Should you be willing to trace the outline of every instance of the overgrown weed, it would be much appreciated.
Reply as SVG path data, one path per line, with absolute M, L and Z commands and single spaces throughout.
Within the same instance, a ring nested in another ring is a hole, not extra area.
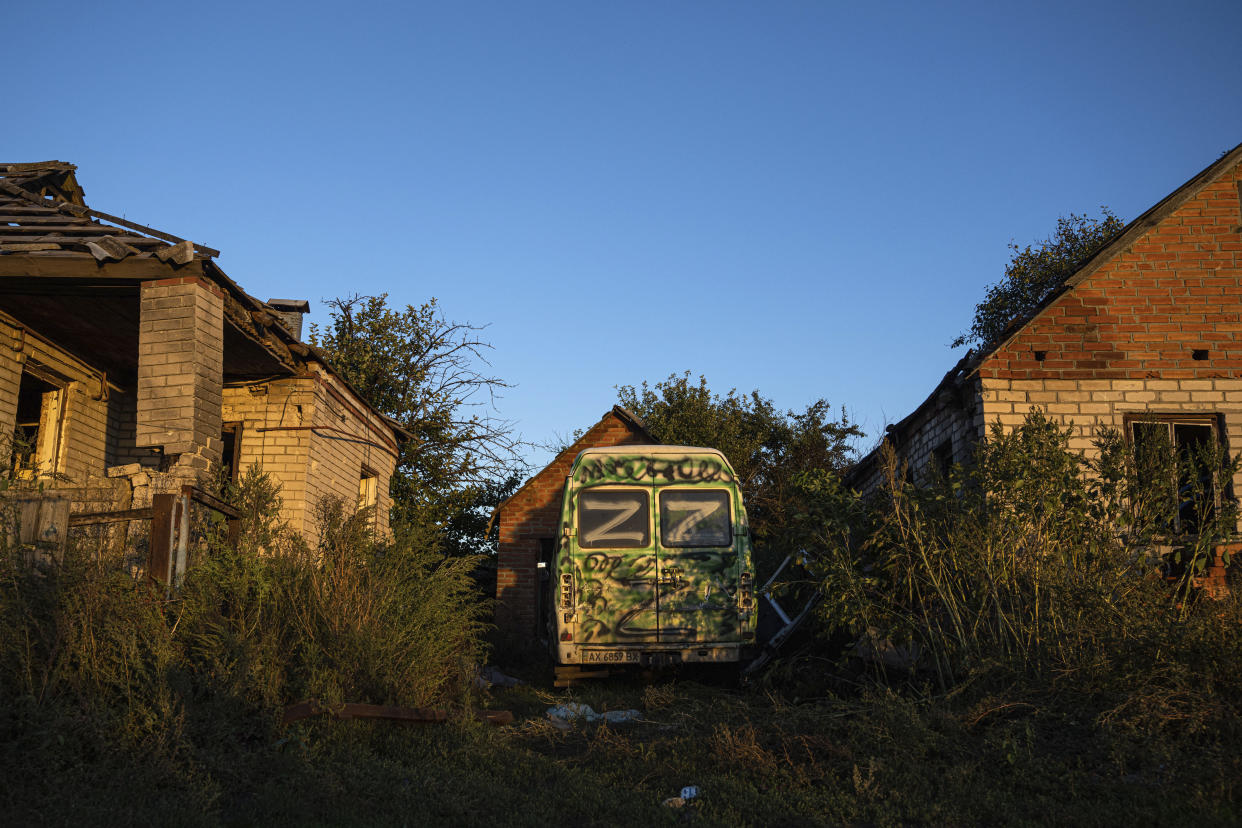
M 479 657 L 481 613 L 463 563 L 442 560 L 422 530 L 406 529 L 385 546 L 368 537 L 366 517 L 327 503 L 319 547 L 310 550 L 280 526 L 273 487 L 251 475 L 234 497 L 248 506 L 242 545 L 230 549 L 216 533 L 174 602 L 160 600 L 98 551 L 71 550 L 59 567 L 34 570 L 6 546 L 0 590 L 0 810 L 17 822 L 159 822 L 172 813 L 188 824 L 666 824 L 689 818 L 707 824 L 1235 824 L 1242 653 L 1235 640 L 1242 614 L 1237 598 L 1203 601 L 1196 592 L 1199 539 L 1153 564 L 1145 550 L 1173 539 L 1156 519 L 1159 492 L 1138 504 L 1123 450 L 1089 474 L 1066 452 L 1060 433 L 1036 422 L 1030 431 L 990 449 L 999 453 L 925 491 L 898 484 L 882 510 L 872 511 L 827 477 L 801 480 L 810 507 L 796 528 L 828 550 L 818 573 L 830 594 L 804 660 L 788 656 L 750 689 L 726 689 L 689 680 L 599 682 L 556 692 L 535 684 L 493 691 L 486 704 L 515 711 L 517 726 L 495 729 L 464 718 L 436 728 L 325 720 L 278 726 L 280 707 L 308 697 L 460 708 L 472 703 L 468 665 Z M 544 711 L 563 700 L 645 712 L 637 723 L 553 728 Z M 823 646 L 843 627 L 857 643 L 836 663 Z M 701 795 L 678 810 L 661 804 L 691 784 Z M 1028 476 L 986 487 L 984 474 Z M 883 665 L 881 656 L 903 647 L 902 661 Z
M 471 599 L 470 560 L 442 557 L 420 532 L 404 531 L 385 543 L 371 536 L 369 514 L 349 514 L 340 503 L 326 502 L 320 507 L 320 545 L 313 551 L 279 522 L 279 489 L 254 468 L 229 495 L 242 508 L 244 527 L 238 546 L 224 544 L 223 526 L 211 530 L 174 601 L 127 575 L 123 550 L 71 541 L 62 561 L 35 565 L 0 532 L 0 703 L 5 743 L 38 746 L 23 759 L 9 752 L 0 796 L 13 802 L 35 778 L 84 762 L 120 773 L 139 773 L 150 764 L 167 785 L 193 789 L 200 805 L 209 809 L 237 779 L 236 772 L 279 741 L 278 722 L 283 706 L 308 698 L 465 709 L 473 666 L 480 657 L 481 609 Z

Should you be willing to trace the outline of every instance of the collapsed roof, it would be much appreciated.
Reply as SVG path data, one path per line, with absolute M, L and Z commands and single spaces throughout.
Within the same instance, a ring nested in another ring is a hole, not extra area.
M 140 286 L 144 281 L 182 276 L 202 276 L 219 286 L 224 294 L 224 383 L 249 382 L 303 373 L 311 361 L 333 371 L 323 352 L 301 341 L 288 312 L 308 309 L 308 304 L 287 301 L 275 308 L 247 294 L 213 260 L 221 254 L 215 249 L 88 207 L 73 164 L 59 161 L 29 163 L 0 163 L 0 310 L 55 341 L 76 356 L 106 372 L 109 383 L 124 390 L 136 384 Z M 399 434 L 406 435 L 398 424 L 377 411 Z

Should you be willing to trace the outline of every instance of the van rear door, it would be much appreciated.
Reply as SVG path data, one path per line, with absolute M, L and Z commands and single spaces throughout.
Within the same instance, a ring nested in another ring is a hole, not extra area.
M 576 541 L 575 548 L 578 597 L 577 608 L 578 631 L 576 643 L 580 645 L 620 645 L 659 641 L 657 578 L 658 566 L 655 552 L 650 485 L 607 485 L 580 489 L 576 495 Z
M 657 596 L 659 639 L 662 643 L 718 643 L 740 641 L 741 633 L 737 602 L 740 544 L 744 539 L 735 536 L 737 504 L 734 490 L 717 484 L 688 487 L 657 487 L 656 534 L 656 555 L 659 571 Z

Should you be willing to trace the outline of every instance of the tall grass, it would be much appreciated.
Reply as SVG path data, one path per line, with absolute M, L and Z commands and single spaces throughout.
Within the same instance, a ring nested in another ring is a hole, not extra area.
M 479 658 L 483 609 L 473 597 L 469 559 L 441 557 L 431 536 L 410 529 L 382 542 L 370 533 L 370 514 L 352 514 L 336 501 L 320 507 L 320 544 L 313 550 L 279 522 L 279 490 L 253 468 L 231 496 L 243 509 L 245 527 L 239 545 L 225 545 L 222 532 L 210 531 L 179 593 L 170 601 L 124 572 L 124 552 L 71 543 L 62 562 L 33 566 L 0 530 L 0 728 L 5 788 L 38 773 L 39 762 L 72 762 L 111 754 L 143 757 L 168 769 L 221 765 L 218 747 L 253 739 L 272 744 L 284 705 L 306 699 L 462 707 L 470 690 L 471 666 Z M 21 756 L 34 740 L 38 760 L 24 768 Z
M 976 451 L 972 463 L 927 486 L 915 487 L 890 455 L 888 484 L 881 496 L 866 504 L 830 478 L 805 476 L 800 483 L 816 505 L 798 518 L 803 532 L 824 554 L 816 573 L 826 593 L 822 618 L 829 627 L 849 630 L 855 655 L 900 676 L 929 679 L 944 692 L 975 682 L 998 684 L 1019 680 L 1048 690 L 1105 694 L 1119 715 L 1144 709 L 1156 716 L 1153 699 L 1194 698 L 1205 716 L 1221 690 L 1242 698 L 1242 649 L 1236 644 L 1241 614 L 1237 599 L 1204 600 L 1197 585 L 1215 545 L 1235 532 L 1237 513 L 1227 491 L 1237 464 L 1216 447 L 1208 447 L 1197 457 L 1136 457 L 1117 432 L 1101 432 L 1093 462 L 1069 449 L 1069 433 L 1034 410 L 1022 426 L 1006 433 L 997 425 Z M 1195 535 L 1178 534 L 1173 520 L 1179 501 L 1178 480 L 1218 497 L 1201 497 Z

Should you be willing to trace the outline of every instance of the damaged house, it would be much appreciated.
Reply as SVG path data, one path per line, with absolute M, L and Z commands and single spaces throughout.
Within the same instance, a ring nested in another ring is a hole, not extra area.
M 964 357 L 912 413 L 887 429 L 886 440 L 916 483 L 965 459 L 990 425 L 998 421 L 1007 429 L 1019 425 L 1032 407 L 1039 407 L 1063 426 L 1072 426 L 1071 447 L 1091 457 L 1099 428 L 1115 427 L 1133 443 L 1161 439 L 1184 451 L 1215 438 L 1233 453 L 1242 447 L 1242 148 L 1240 144 L 1130 223 L 1113 240 L 1085 262 L 1030 317 L 1014 320 L 997 343 Z M 879 448 L 853 468 L 848 481 L 865 494 L 882 486 L 885 469 Z M 1233 481 L 1235 492 L 1242 491 L 1241 479 Z
M 561 450 L 552 461 L 497 507 L 491 520 L 498 521 L 499 541 L 497 561 L 496 622 L 501 631 L 517 640 L 533 640 L 541 634 L 540 621 L 548 617 L 553 587 L 550 578 L 550 569 L 561 533 L 560 510 L 567 477 L 577 455 L 585 449 L 628 445 L 652 444 L 657 442 L 648 432 L 645 425 L 634 413 L 615 405 L 595 424 L 570 445 Z
M 299 340 L 306 301 L 257 301 L 228 277 L 215 261 L 218 251 L 88 208 L 71 163 L 0 164 L 0 440 L 16 477 L 70 505 L 69 525 L 85 522 L 73 516 L 149 508 L 158 496 L 195 491 L 216 472 L 232 477 L 256 463 L 282 486 L 283 518 L 313 544 L 316 535 L 315 506 L 326 495 L 373 509 L 378 532 L 387 532 L 389 485 L 404 432 L 348 387 L 317 350 Z M 40 532 L 65 533 L 55 517 L 42 515 Z

